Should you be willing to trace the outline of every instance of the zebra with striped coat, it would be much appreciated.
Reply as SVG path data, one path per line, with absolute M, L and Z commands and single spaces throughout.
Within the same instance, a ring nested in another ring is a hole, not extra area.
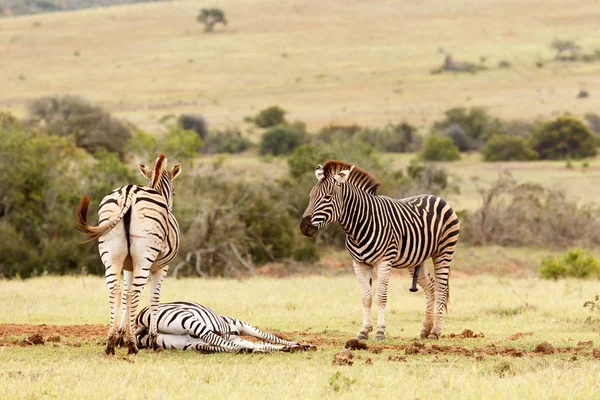
M 459 221 L 453 209 L 441 198 L 433 195 L 423 195 L 402 199 L 395 199 L 376 194 L 380 182 L 370 174 L 343 161 L 329 161 L 323 166 L 318 166 L 315 173 L 318 181 L 310 193 L 308 206 L 300 223 L 300 229 L 305 236 L 312 237 L 318 230 L 331 223 L 338 222 L 346 232 L 346 247 L 353 260 L 353 268 L 359 282 L 363 306 L 363 326 L 356 339 L 364 340 L 373 329 L 371 319 L 372 293 L 372 272 L 375 267 L 377 272 L 376 302 L 378 309 L 376 341 L 385 340 L 385 309 L 387 302 L 387 287 L 392 268 L 406 268 L 411 275 L 417 270 L 417 283 L 425 290 L 426 302 L 425 316 L 420 338 L 438 339 L 442 331 L 442 317 L 449 295 L 448 281 L 451 263 L 459 235 Z M 434 270 L 432 274 L 426 274 L 422 266 L 429 257 L 433 260 Z
M 263 332 L 253 326 L 235 318 L 219 315 L 209 308 L 197 303 L 182 301 L 160 304 L 158 308 L 157 318 L 159 335 L 157 339 L 159 346 L 165 349 L 177 349 L 184 350 L 193 349 L 208 353 L 221 352 L 251 352 L 292 351 L 306 350 L 311 346 L 303 346 L 299 343 L 285 340 L 271 334 Z M 150 346 L 148 331 L 150 324 L 150 310 L 148 306 L 139 313 L 136 319 L 137 328 L 136 337 L 137 345 L 141 348 Z M 261 339 L 265 342 L 255 343 L 243 339 L 239 336 L 249 336 Z
M 109 292 L 109 300 L 111 312 L 107 344 L 105 351 L 106 355 L 115 354 L 115 343 L 127 343 L 129 355 L 138 352 L 134 335 L 135 316 L 140 293 L 151 275 L 152 276 L 150 307 L 151 311 L 150 338 L 151 348 L 158 349 L 156 315 L 160 298 L 161 285 L 168 271 L 168 263 L 176 256 L 179 246 L 180 233 L 178 224 L 172 212 L 174 190 L 173 181 L 181 172 L 181 165 L 177 164 L 171 170 L 167 170 L 167 159 L 164 154 L 160 154 L 153 169 L 138 163 L 138 168 L 148 180 L 149 186 L 128 185 L 115 189 L 101 201 L 98 212 L 99 218 L 98 226 L 91 226 L 87 221 L 87 211 L 91 200 L 89 196 L 82 197 L 77 210 L 77 228 L 92 239 L 98 238 L 98 247 L 101 259 L 106 268 L 105 277 Z M 124 270 L 123 315 L 118 333 L 115 322 L 118 311 L 118 303 L 121 299 L 120 274 Z

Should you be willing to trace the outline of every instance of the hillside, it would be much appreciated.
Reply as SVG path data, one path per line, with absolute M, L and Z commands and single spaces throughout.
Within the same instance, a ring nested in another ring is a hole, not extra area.
M 556 38 L 574 40 L 589 53 L 600 47 L 596 26 L 600 13 L 595 0 L 579 0 L 566 7 L 562 1 L 491 0 L 439 2 L 431 0 L 389 1 L 311 1 L 221 0 L 210 5 L 224 9 L 230 24 L 225 28 L 218 26 L 214 34 L 204 34 L 195 17 L 204 3 L 185 1 L 151 3 L 0 19 L 0 74 L 3 78 L 0 94 L 0 108 L 22 115 L 29 100 L 40 96 L 67 93 L 84 95 L 117 115 L 150 130 L 158 127 L 157 120 L 166 114 L 188 112 L 203 113 L 212 125 L 239 125 L 244 117 L 274 103 L 290 111 L 290 117 L 303 120 L 312 128 L 335 122 L 379 125 L 404 119 L 425 129 L 450 106 L 475 105 L 488 107 L 491 113 L 505 118 L 534 118 L 568 111 L 579 115 L 600 110 L 600 63 L 561 63 L 552 61 L 554 53 L 548 45 Z M 431 70 L 440 66 L 447 51 L 457 60 L 478 63 L 482 57 L 489 70 L 475 74 L 459 73 L 430 74 Z M 511 63 L 511 69 L 496 68 L 502 59 Z M 582 88 L 590 92 L 590 98 L 576 98 Z M 534 65 L 542 60 L 543 68 Z
M 155 1 L 162 1 L 160 0 L 0 0 L 0 16 L 11 16 L 52 12 L 74 10 L 89 8 L 102 7 L 125 4 Z

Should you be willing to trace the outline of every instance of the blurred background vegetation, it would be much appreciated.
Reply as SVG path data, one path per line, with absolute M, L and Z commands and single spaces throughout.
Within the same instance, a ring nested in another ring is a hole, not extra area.
M 517 265 L 524 251 L 535 255 L 543 277 L 595 275 L 598 268 L 592 261 L 600 245 L 598 201 L 600 168 L 596 155 L 600 139 L 597 88 L 600 45 L 594 35 L 596 24 L 587 17 L 597 4 L 584 0 L 580 7 L 565 9 L 561 2 L 488 1 L 482 9 L 465 0 L 432 6 L 426 2 L 345 2 L 274 4 L 268 13 L 255 2 L 222 1 L 217 5 L 183 1 L 71 11 L 82 8 L 118 5 L 127 1 L 38 1 L 0 0 L 0 47 L 6 56 L 0 66 L 5 85 L 0 95 L 0 278 L 29 277 L 44 274 L 103 273 L 95 244 L 83 242 L 73 225 L 74 209 L 81 195 L 90 194 L 96 206 L 111 189 L 130 183 L 145 183 L 135 171 L 135 162 L 150 163 L 163 151 L 171 162 L 183 162 L 184 172 L 176 183 L 175 213 L 182 228 L 182 248 L 171 268 L 171 275 L 244 276 L 275 269 L 282 274 L 350 262 L 343 246 L 344 236 L 338 225 L 327 228 L 314 241 L 300 236 L 298 224 L 314 182 L 314 166 L 334 158 L 358 164 L 384 182 L 379 192 L 396 198 L 427 192 L 445 196 L 461 216 L 461 256 L 456 265 L 480 263 L 483 271 L 501 255 Z M 493 255 L 482 261 L 476 257 L 487 252 Z M 19 16 L 52 11 L 68 12 Z

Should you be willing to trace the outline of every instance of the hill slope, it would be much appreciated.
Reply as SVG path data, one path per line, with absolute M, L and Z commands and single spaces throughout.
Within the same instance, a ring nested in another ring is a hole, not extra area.
M 146 128 L 156 128 L 156 120 L 165 114 L 185 112 L 203 113 L 212 125 L 238 125 L 244 116 L 275 103 L 290 111 L 290 117 L 307 121 L 311 127 L 338 122 L 378 125 L 404 118 L 424 128 L 451 106 L 478 105 L 489 107 L 491 113 L 508 118 L 533 118 L 568 111 L 579 114 L 600 109 L 600 63 L 568 63 L 546 62 L 544 68 L 535 68 L 536 61 L 554 58 L 548 44 L 555 38 L 575 40 L 588 52 L 600 46 L 600 39 L 595 35 L 600 11 L 595 0 L 576 0 L 567 8 L 562 1 L 485 0 L 476 2 L 463 0 L 441 3 L 433 0 L 314 1 L 220 0 L 213 5 L 224 9 L 231 24 L 213 34 L 204 34 L 195 19 L 201 3 L 184 0 L 0 19 L 0 74 L 3 78 L 0 94 L 0 108 L 23 113 L 27 101 L 38 96 L 64 93 L 79 94 Z M 430 74 L 432 69 L 441 65 L 446 51 L 459 60 L 477 62 L 483 57 L 490 70 L 474 74 Z M 576 95 L 583 87 L 591 93 L 588 99 L 576 99 Z M 512 69 L 495 68 L 500 59 L 511 62 Z

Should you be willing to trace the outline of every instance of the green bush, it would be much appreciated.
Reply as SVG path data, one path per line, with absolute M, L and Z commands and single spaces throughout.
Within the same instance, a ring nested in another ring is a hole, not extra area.
M 259 127 L 264 128 L 268 128 L 276 126 L 285 123 L 285 115 L 287 112 L 278 106 L 271 106 L 261 111 L 255 116 L 253 120 L 255 124 Z
M 533 132 L 531 139 L 531 146 L 539 155 L 540 159 L 578 159 L 595 156 L 596 152 L 596 141 L 593 134 L 587 126 L 573 116 L 565 115 L 554 120 L 543 124 Z
M 522 137 L 503 134 L 496 134 L 491 137 L 488 142 L 482 150 L 483 159 L 486 161 L 526 161 L 538 159 L 537 153 L 531 148 L 526 140 Z
M 58 96 L 56 97 L 46 97 L 35 100 L 29 105 L 29 115 L 33 122 L 37 124 L 40 130 L 48 134 L 66 137 L 74 136 L 76 145 L 94 153 L 101 149 L 119 154 L 120 158 L 124 159 L 127 149 L 127 143 L 131 136 L 130 128 L 122 122 L 113 118 L 101 108 L 77 96 Z
M 454 161 L 460 159 L 460 152 L 454 143 L 451 138 L 433 134 L 425 138 L 425 142 L 423 147 L 419 154 L 419 158 L 424 161 Z
M 549 256 L 542 261 L 542 265 L 539 271 L 541 277 L 547 279 L 556 279 L 564 277 L 584 278 L 591 277 L 600 277 L 600 264 L 599 260 L 595 258 L 593 254 L 580 248 L 576 248 L 555 257 Z
M 450 108 L 445 113 L 445 119 L 434 124 L 434 131 L 441 133 L 445 133 L 448 129 L 454 125 L 459 126 L 470 140 L 470 146 L 469 150 L 481 148 L 492 134 L 499 132 L 501 129 L 501 123 L 499 119 L 490 116 L 484 108 L 478 107 L 473 107 L 468 110 L 463 107 Z
M 243 136 L 239 130 L 235 129 L 225 129 L 227 130 L 214 132 L 207 136 L 205 141 L 205 145 L 202 149 L 203 152 L 210 153 L 239 153 L 246 150 L 252 146 L 252 142 L 247 138 Z
M 263 155 L 269 154 L 277 156 L 290 154 L 294 149 L 302 144 L 305 139 L 305 128 L 302 124 L 297 123 L 289 125 L 284 124 L 273 127 L 267 130 L 262 136 L 260 144 L 260 154 Z

